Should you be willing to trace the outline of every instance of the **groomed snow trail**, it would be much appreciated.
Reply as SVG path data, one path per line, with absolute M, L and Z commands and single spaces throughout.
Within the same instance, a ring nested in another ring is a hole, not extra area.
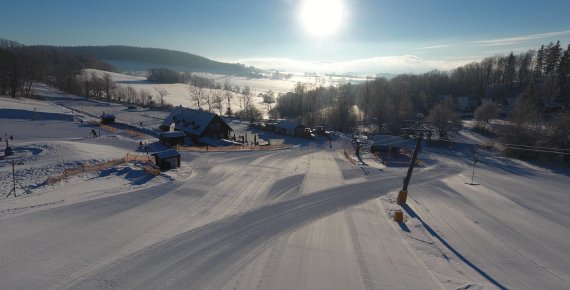
M 180 289 L 219 289 L 267 248 L 280 236 L 290 233 L 280 255 L 287 258 L 278 265 L 286 268 L 273 271 L 271 287 L 307 289 L 342 289 L 360 287 L 364 282 L 371 288 L 378 288 L 383 285 L 373 285 L 369 274 L 365 275 L 359 272 L 366 271 L 363 252 L 355 253 L 353 237 L 354 223 L 345 223 L 344 229 L 339 229 L 338 222 L 346 219 L 346 214 L 342 210 L 375 198 L 400 186 L 400 177 L 382 180 L 384 192 L 377 190 L 378 181 L 342 186 L 305 194 L 289 200 L 267 205 L 202 226 L 133 254 L 80 279 L 77 284 L 67 285 L 73 288 L 132 288 L 155 289 L 159 288 Z M 389 280 L 385 285 L 399 284 L 410 289 L 430 281 L 428 274 L 412 273 L 418 280 L 407 282 L 409 278 L 401 279 L 417 266 L 417 260 L 400 256 L 407 251 L 403 246 L 396 246 L 399 259 L 405 260 L 403 267 L 400 261 L 383 269 L 387 272 L 379 274 L 381 282 L 384 277 Z M 328 169 L 313 169 L 311 164 L 304 179 L 330 176 L 330 167 L 316 167 Z M 317 160 L 328 155 L 320 153 L 308 158 Z M 336 165 L 325 158 L 329 166 Z M 355 271 L 351 277 L 346 271 Z M 383 215 L 379 219 L 389 222 Z M 349 279 L 337 279 L 335 275 Z
M 268 153 L 216 153 L 191 156 L 194 173 L 191 179 L 101 199 L 41 211 L 0 221 L 1 236 L 0 275 L 3 286 L 12 289 L 55 288 L 133 288 L 214 289 L 228 287 L 233 283 L 241 283 L 240 276 L 261 277 L 258 287 L 289 288 L 295 286 L 306 289 L 345 288 L 381 288 L 386 285 L 396 285 L 405 288 L 415 288 L 431 281 L 425 269 L 418 266 L 405 247 L 395 240 L 398 234 L 376 204 L 354 208 L 398 188 L 401 182 L 400 175 L 374 175 L 359 183 L 344 184 L 339 167 L 349 164 L 339 159 L 338 152 L 309 147 L 300 149 Z M 252 274 L 243 273 L 264 256 L 267 250 L 275 262 L 265 271 L 254 270 Z M 458 173 L 458 168 L 442 166 L 438 174 L 443 177 Z M 382 261 L 375 261 L 369 252 L 377 253 L 376 246 L 384 249 L 382 255 L 371 254 Z M 419 173 L 417 183 L 431 180 Z M 415 276 L 411 282 L 403 276 Z M 372 235 L 372 240 L 361 236 Z
M 562 170 L 547 171 L 527 163 L 490 155 L 483 156 L 475 178 L 479 186 L 466 186 L 471 170 L 463 148 L 425 148 L 423 154 L 430 157 L 425 167 L 414 170 L 405 225 L 391 222 L 389 210 L 396 208 L 393 202 L 394 194 L 400 187 L 406 168 L 376 168 L 352 165 L 346 161 L 338 143 L 333 151 L 324 145 L 305 143 L 295 149 L 275 152 L 183 153 L 183 160 L 192 170 L 192 177 L 141 189 L 132 188 L 112 193 L 107 192 L 117 182 L 105 177 L 93 177 L 94 182 L 100 182 L 105 191 L 88 193 L 76 191 L 79 186 L 91 186 L 78 177 L 40 194 L 3 200 L 1 208 L 7 210 L 0 221 L 0 288 L 13 289 L 377 289 L 418 289 L 569 288 L 570 219 L 567 186 L 570 174 Z M 137 142 L 119 135 L 87 140 L 80 138 L 89 128 L 67 121 L 50 120 L 27 122 L 12 118 L 1 123 L 18 131 L 18 141 L 32 154 L 47 143 L 70 142 L 75 146 L 62 146 L 62 154 L 77 161 L 92 154 L 88 151 L 109 150 L 109 154 L 122 154 L 133 149 Z M 51 202 L 29 211 L 22 210 L 45 199 Z M 50 162 L 50 154 L 37 153 L 38 162 Z M 21 102 L 13 106 L 36 108 L 37 103 Z M 120 111 L 127 119 L 140 113 Z M 58 196 L 75 196 L 63 203 Z M 60 97 L 57 102 L 69 103 L 69 97 Z M 58 112 L 59 108 L 48 106 L 44 110 Z M 9 213 L 15 209 L 23 211 L 17 214 Z

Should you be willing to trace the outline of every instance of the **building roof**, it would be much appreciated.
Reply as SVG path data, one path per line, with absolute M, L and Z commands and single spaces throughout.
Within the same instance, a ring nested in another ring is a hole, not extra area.
M 159 135 L 159 137 L 174 138 L 182 137 L 186 137 L 186 133 L 185 133 L 181 131 L 171 131 L 167 132 L 164 132 Z
M 167 150 L 151 154 L 151 156 L 156 156 L 160 158 L 161 159 L 165 159 L 169 158 L 178 157 L 180 156 L 180 153 L 176 150 L 172 149 L 168 149 L 170 150 Z
M 383 135 L 374 135 L 372 138 L 373 143 L 372 145 L 380 146 L 393 147 L 393 146 L 398 147 L 411 148 L 415 147 L 415 140 L 413 139 L 405 139 L 401 136 Z
M 174 123 L 175 123 L 175 128 L 176 130 L 185 132 L 192 135 L 200 136 L 208 126 L 210 123 L 217 115 L 206 111 L 191 109 L 190 108 L 176 107 L 167 118 L 163 121 L 162 125 L 167 127 Z M 225 123 L 225 121 L 221 120 Z
M 294 129 L 293 130 L 299 127 L 304 127 L 302 124 L 291 121 L 285 120 L 279 120 L 272 123 L 271 124 L 278 128 L 290 129 Z

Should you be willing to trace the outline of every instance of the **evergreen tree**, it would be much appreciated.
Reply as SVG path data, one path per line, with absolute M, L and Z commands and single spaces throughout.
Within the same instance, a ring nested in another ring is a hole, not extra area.
M 547 75 L 556 70 L 559 62 L 562 50 L 560 45 L 560 41 L 556 41 L 558 42 L 556 44 L 550 43 L 547 48 L 546 52 L 544 68 L 544 74 Z
M 545 49 L 544 45 L 541 45 L 541 46 L 537 52 L 534 69 L 534 76 L 536 80 L 538 80 L 542 79 L 543 73 Z
M 512 92 L 513 84 L 514 81 L 515 71 L 516 60 L 514 55 L 512 51 L 507 58 L 504 73 L 503 80 L 504 78 L 504 84 L 507 86 L 508 90 L 508 95 L 509 97 Z
M 562 55 L 558 67 L 558 73 L 559 81 L 561 96 L 566 98 L 566 100 L 570 100 L 570 43 L 567 48 Z

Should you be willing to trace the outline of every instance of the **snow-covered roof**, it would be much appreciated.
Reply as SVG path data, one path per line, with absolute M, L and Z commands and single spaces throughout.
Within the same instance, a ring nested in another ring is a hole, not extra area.
M 373 144 L 390 147 L 392 146 L 397 147 L 413 148 L 415 145 L 415 140 L 413 139 L 405 139 L 401 136 L 385 135 L 374 135 L 372 138 Z
M 160 134 L 160 137 L 173 138 L 182 137 L 186 137 L 186 133 L 185 133 L 181 131 L 173 131 L 169 132 L 164 132 Z
M 172 149 L 168 149 L 170 150 L 167 150 L 151 154 L 151 156 L 156 156 L 162 159 L 173 158 L 171 157 L 176 157 L 180 156 L 180 153 L 176 150 Z
M 295 129 L 300 126 L 303 127 L 304 127 L 302 124 L 291 121 L 285 120 L 280 120 L 270 123 L 275 126 L 275 127 L 287 129 Z
M 191 109 L 190 108 L 176 107 L 167 118 L 163 121 L 162 126 L 169 126 L 173 123 L 175 123 L 175 128 L 176 130 L 185 132 L 192 135 L 200 136 L 204 131 L 210 123 L 217 115 L 206 111 Z

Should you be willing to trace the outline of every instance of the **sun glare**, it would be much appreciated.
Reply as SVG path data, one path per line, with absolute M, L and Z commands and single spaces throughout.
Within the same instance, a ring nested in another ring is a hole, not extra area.
M 308 32 L 314 36 L 322 38 L 332 35 L 338 30 L 342 23 L 344 15 L 344 6 L 342 0 L 304 0 L 301 9 L 301 18 L 303 25 Z

